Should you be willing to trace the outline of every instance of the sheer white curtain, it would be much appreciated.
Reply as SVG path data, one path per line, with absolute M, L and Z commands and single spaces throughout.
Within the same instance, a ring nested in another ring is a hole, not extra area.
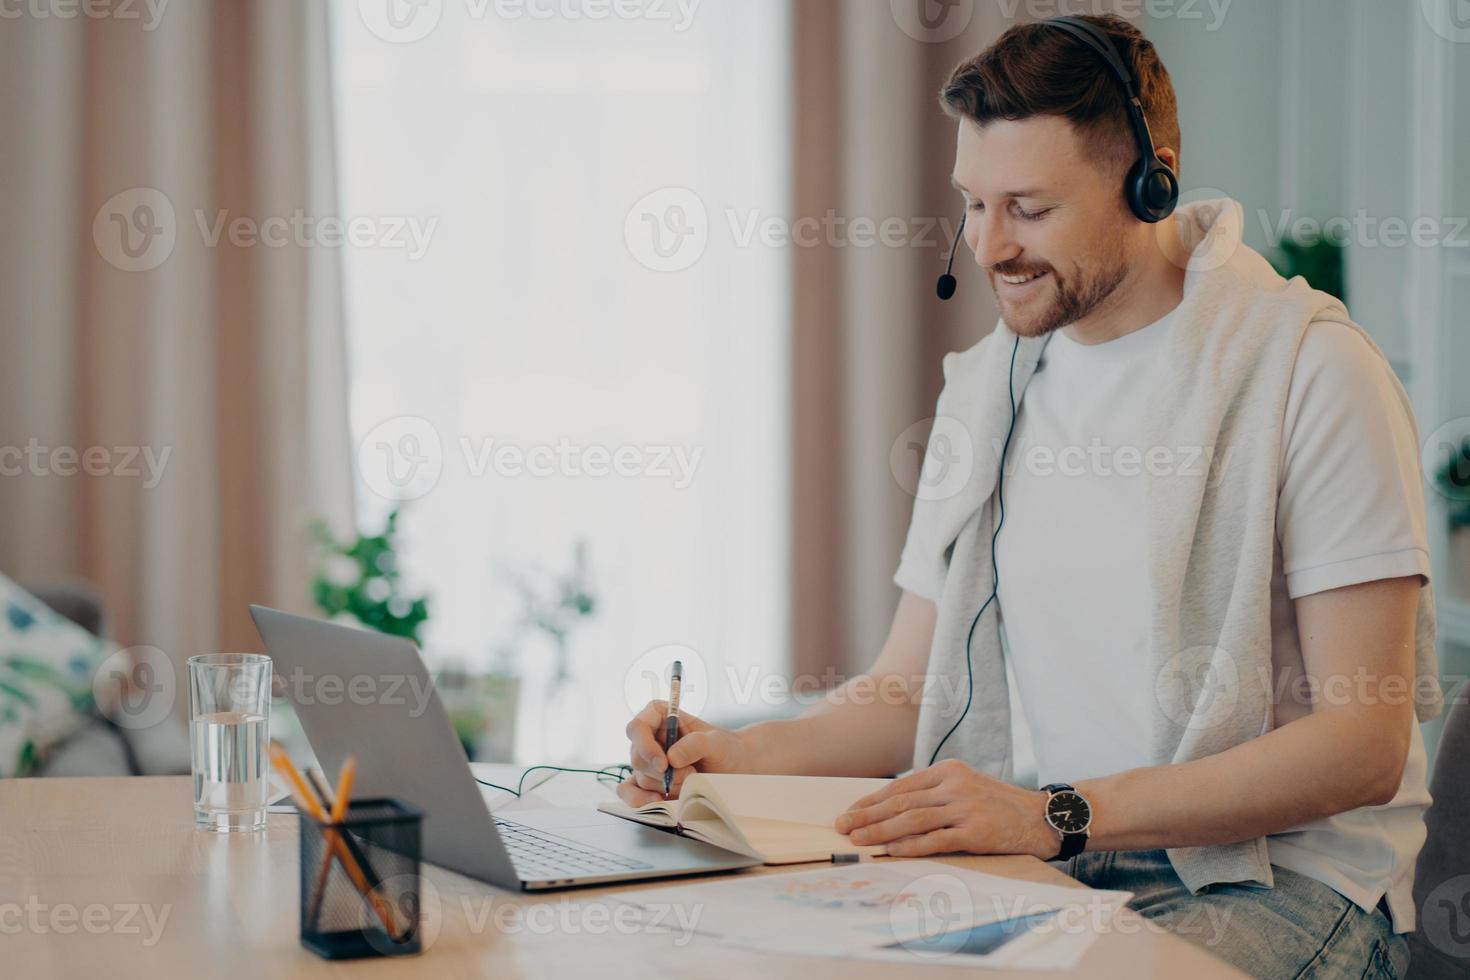
M 358 3 L 342 0 L 334 9 L 344 215 L 403 220 L 404 248 L 381 242 L 346 252 L 352 419 L 362 450 L 361 520 L 373 528 L 401 495 L 406 577 L 433 598 L 425 653 L 431 664 L 457 660 L 484 669 L 498 646 L 509 643 L 527 680 L 518 753 L 526 762 L 543 760 L 542 724 L 585 724 L 587 753 L 600 759 L 622 753 L 629 701 L 651 693 L 645 670 L 681 654 L 696 674 L 686 704 L 707 714 L 759 712 L 770 699 L 751 695 L 749 683 L 788 675 L 788 438 L 789 250 L 750 231 L 789 220 L 788 8 L 776 0 L 696 5 L 687 22 L 674 4 L 613 5 L 598 19 L 575 5 L 431 4 L 419 23 L 368 18 Z M 567 568 L 577 541 L 587 544 L 598 609 L 571 641 L 584 718 L 540 719 L 534 692 L 549 668 L 550 643 L 511 630 L 522 608 L 498 568 Z M 419 485 L 393 485 L 383 463 L 418 470 Z

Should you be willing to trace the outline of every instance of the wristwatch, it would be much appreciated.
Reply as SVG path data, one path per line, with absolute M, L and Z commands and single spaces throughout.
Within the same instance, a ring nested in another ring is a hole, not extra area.
M 1045 817 L 1049 825 L 1059 833 L 1061 841 L 1060 851 L 1052 860 L 1065 860 L 1083 851 L 1088 839 L 1092 815 L 1089 802 L 1069 784 L 1053 783 L 1040 788 L 1049 794 L 1045 810 Z

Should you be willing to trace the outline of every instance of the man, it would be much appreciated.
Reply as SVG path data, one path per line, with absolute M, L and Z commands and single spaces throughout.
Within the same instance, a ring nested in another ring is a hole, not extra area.
M 804 717 L 725 731 L 688 715 L 667 758 L 656 737 L 667 706 L 652 702 L 628 726 L 634 775 L 619 792 L 633 806 L 660 796 L 665 765 L 675 767 L 673 793 L 692 770 L 876 776 L 915 769 L 841 816 L 837 829 L 902 857 L 951 852 L 1034 854 L 1092 886 L 1133 891 L 1133 908 L 1256 976 L 1393 976 L 1406 968 L 1414 861 L 1424 838 L 1425 754 L 1417 723 L 1439 711 L 1427 548 L 1413 416 L 1382 355 L 1332 298 L 1278 276 L 1240 240 L 1240 208 L 1227 200 L 1186 207 L 1158 222 L 1143 221 L 1119 191 L 1140 153 L 1119 81 L 1079 37 L 1049 25 L 1022 25 L 952 73 L 941 102 L 959 126 L 953 182 L 965 201 L 964 239 L 997 295 L 1002 321 L 975 349 L 948 357 L 936 424 L 969 434 L 975 471 L 960 492 L 918 499 L 895 581 L 903 590 L 889 635 L 874 665 Z M 1158 159 L 1178 173 L 1180 138 L 1172 83 L 1153 46 L 1125 20 L 1093 16 L 1135 78 Z M 1035 745 L 1040 791 L 1011 784 L 1007 664 Z

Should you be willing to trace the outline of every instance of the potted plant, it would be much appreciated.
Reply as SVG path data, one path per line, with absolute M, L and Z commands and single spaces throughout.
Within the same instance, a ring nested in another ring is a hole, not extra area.
M 1346 303 L 1344 248 L 1340 242 L 1325 236 L 1289 237 L 1279 241 L 1275 252 L 1270 258 L 1271 264 L 1283 278 L 1303 277 L 1311 287 L 1327 293 Z
M 578 625 L 594 616 L 598 606 L 591 590 L 587 543 L 580 540 L 574 544 L 572 567 L 564 573 L 552 573 L 538 567 L 502 567 L 502 576 L 520 597 L 521 613 L 518 622 L 518 636 L 528 633 L 541 637 L 551 649 L 550 663 L 540 665 L 541 693 L 539 732 L 542 743 L 538 756 L 553 762 L 579 761 L 588 748 L 591 717 L 590 692 L 586 685 L 575 683 L 573 635 Z
M 313 600 L 319 609 L 330 618 L 363 626 L 388 634 L 407 638 L 422 648 L 422 628 L 428 617 L 428 597 L 409 597 L 403 593 L 397 550 L 397 541 L 399 510 L 389 512 L 384 530 L 377 535 L 360 535 L 348 542 L 338 541 L 322 521 L 312 522 L 311 533 L 317 545 L 319 564 L 311 584 Z
M 428 618 L 428 598 L 404 594 L 397 545 L 399 510 L 390 511 L 382 533 L 356 536 L 350 540 L 338 540 L 322 520 L 313 521 L 308 529 L 315 551 L 316 565 L 310 584 L 312 600 L 318 610 L 334 621 L 364 627 L 408 639 L 422 647 L 422 629 Z M 307 754 L 308 747 L 292 706 L 286 699 L 277 699 L 272 708 L 272 736 L 281 738 L 294 753 Z
M 515 761 L 516 737 L 521 689 L 521 679 L 516 670 L 513 648 L 508 644 L 500 644 L 495 650 L 490 671 L 478 678 L 478 693 L 484 716 L 476 753 L 471 757 L 496 762 L 511 762 Z
M 1450 532 L 1451 546 L 1458 560 L 1451 562 L 1450 578 L 1459 577 L 1449 585 L 1452 592 L 1461 595 L 1470 594 L 1470 530 L 1470 476 L 1470 439 L 1465 439 L 1447 454 L 1433 472 L 1433 483 L 1435 488 L 1447 502 L 1447 519 Z
M 469 759 L 473 761 L 498 762 L 514 762 L 519 678 L 503 666 L 483 674 L 473 671 L 458 660 L 443 665 L 435 676 L 435 685 L 450 721 Z
M 586 543 L 575 544 L 571 569 L 557 574 L 535 565 L 500 565 L 500 576 L 517 595 L 521 607 L 510 634 L 495 645 L 489 671 L 476 674 L 461 664 L 450 664 L 436 678 L 436 685 L 467 755 L 475 761 L 514 762 L 528 681 L 539 682 L 539 706 L 528 735 L 541 743 L 530 748 L 538 761 L 564 762 L 578 759 L 586 751 L 590 717 L 589 690 L 575 683 L 572 637 L 577 625 L 595 613 L 596 601 L 591 593 Z M 547 642 L 552 654 L 547 662 L 535 663 L 526 651 L 527 639 Z

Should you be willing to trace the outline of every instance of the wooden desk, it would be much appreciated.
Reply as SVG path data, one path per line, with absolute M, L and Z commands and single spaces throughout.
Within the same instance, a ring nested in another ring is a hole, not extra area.
M 0 975 L 19 978 L 232 977 L 271 980 L 286 977 L 485 976 L 547 980 L 564 976 L 641 978 L 754 976 L 808 980 L 818 972 L 855 980 L 894 976 L 893 964 L 769 955 L 724 947 L 706 938 L 614 929 L 606 892 L 661 884 L 573 890 L 533 896 L 497 889 L 434 867 L 424 866 L 438 898 L 438 934 L 422 956 L 328 963 L 298 946 L 297 849 L 296 817 L 273 813 L 264 834 L 218 835 L 194 830 L 188 777 L 102 779 L 29 779 L 0 781 Z M 1124 911 L 1114 930 L 1098 938 L 1075 975 L 1088 977 L 1190 977 L 1195 980 L 1240 976 L 1220 960 Z M 947 862 L 1009 877 L 1066 883 L 1072 880 L 1044 863 L 1028 857 L 961 857 Z M 565 774 L 536 792 L 549 800 L 587 792 L 562 781 L 581 779 L 600 792 L 591 778 Z M 928 966 L 926 975 L 941 979 L 963 975 L 961 967 Z M 1000 977 L 999 971 L 969 970 L 975 976 Z

